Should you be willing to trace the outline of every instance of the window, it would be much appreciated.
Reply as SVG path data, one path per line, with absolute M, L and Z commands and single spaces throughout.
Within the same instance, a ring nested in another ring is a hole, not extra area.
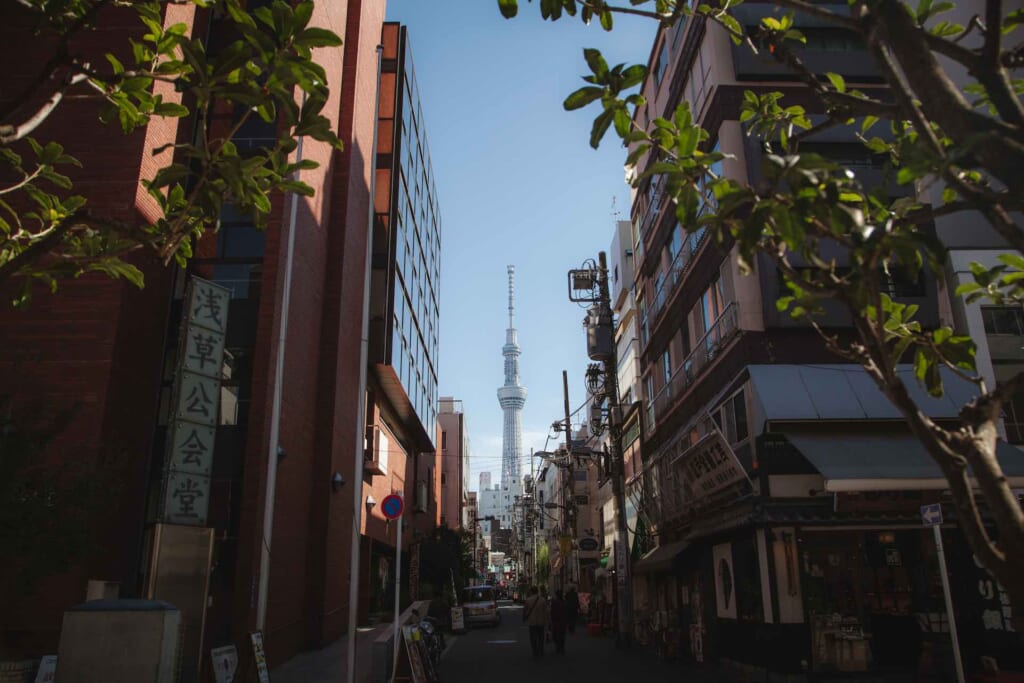
M 749 436 L 749 430 L 747 420 L 746 408 L 744 392 L 740 391 L 732 398 L 732 408 L 735 424 L 735 441 L 742 441 Z
M 701 309 L 703 328 L 706 333 L 710 329 L 718 319 L 724 309 L 724 296 L 720 278 L 716 277 L 701 297 L 700 305 Z
M 666 70 L 669 57 L 668 52 L 668 42 L 663 42 L 656 65 L 654 69 L 655 84 L 660 86 Z
M 588 479 L 588 474 L 587 470 L 582 470 L 578 469 L 574 471 L 574 480 L 578 482 L 586 482 Z
M 662 367 L 664 383 L 667 385 L 671 382 L 672 374 L 672 369 L 670 352 L 667 348 L 662 356 Z
M 446 472 L 442 471 L 441 476 L 441 485 L 446 487 L 447 483 L 447 476 Z
M 986 334 L 1024 335 L 1024 308 L 1017 306 L 983 306 L 981 309 L 984 326 Z
M 447 447 L 447 431 L 443 429 L 441 437 L 441 444 L 442 450 L 446 449 Z

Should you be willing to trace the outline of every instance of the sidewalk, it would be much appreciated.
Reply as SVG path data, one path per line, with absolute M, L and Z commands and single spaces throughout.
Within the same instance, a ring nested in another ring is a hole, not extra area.
M 301 653 L 271 671 L 271 680 L 275 683 L 343 683 L 347 680 L 348 634 L 321 649 Z M 372 643 L 374 639 L 384 631 L 393 627 L 391 621 L 374 626 L 357 629 L 356 654 L 356 683 L 370 683 Z

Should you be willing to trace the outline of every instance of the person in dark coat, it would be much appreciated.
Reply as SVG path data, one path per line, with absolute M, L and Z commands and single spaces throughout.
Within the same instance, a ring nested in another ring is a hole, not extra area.
M 565 596 L 566 612 L 566 618 L 567 628 L 569 633 L 574 633 L 579 614 L 580 608 L 579 596 L 575 586 L 570 586 Z
M 555 645 L 555 650 L 557 654 L 565 654 L 565 644 L 567 621 L 567 609 L 565 600 L 562 591 L 558 589 L 550 603 L 549 610 L 549 620 L 552 639 Z

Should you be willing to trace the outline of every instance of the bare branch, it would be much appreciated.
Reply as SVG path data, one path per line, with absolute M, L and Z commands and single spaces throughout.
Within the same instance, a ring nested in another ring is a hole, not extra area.
M 61 102 L 67 89 L 76 84 L 88 80 L 84 74 L 77 74 L 67 79 L 63 85 L 31 116 L 25 121 L 17 125 L 6 125 L 0 126 L 0 144 L 7 145 L 22 139 L 30 134 L 50 116 Z
M 644 10 L 640 10 L 630 7 L 606 5 L 602 3 L 597 6 L 588 0 L 577 0 L 578 4 L 582 7 L 598 12 L 599 10 L 606 9 L 614 13 L 633 15 L 654 19 L 660 21 L 670 18 L 670 15 L 663 15 L 655 12 Z
M 972 50 L 964 47 L 951 40 L 934 35 L 927 31 L 923 31 L 925 39 L 930 49 L 951 59 L 965 66 L 971 71 L 979 61 L 979 56 Z
M 773 4 L 800 12 L 823 20 L 831 24 L 859 32 L 863 29 L 857 20 L 850 16 L 845 16 L 826 9 L 822 6 L 809 3 L 802 0 L 774 0 Z

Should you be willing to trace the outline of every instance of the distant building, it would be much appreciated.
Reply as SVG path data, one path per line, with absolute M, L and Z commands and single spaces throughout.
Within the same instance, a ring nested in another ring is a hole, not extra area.
M 485 490 L 491 487 L 491 472 L 481 472 L 479 475 L 479 490 Z
M 441 397 L 438 417 L 441 429 L 440 464 L 441 477 L 440 512 L 440 525 L 455 528 L 465 525 L 463 512 L 468 500 L 469 438 L 462 401 L 449 397 Z

